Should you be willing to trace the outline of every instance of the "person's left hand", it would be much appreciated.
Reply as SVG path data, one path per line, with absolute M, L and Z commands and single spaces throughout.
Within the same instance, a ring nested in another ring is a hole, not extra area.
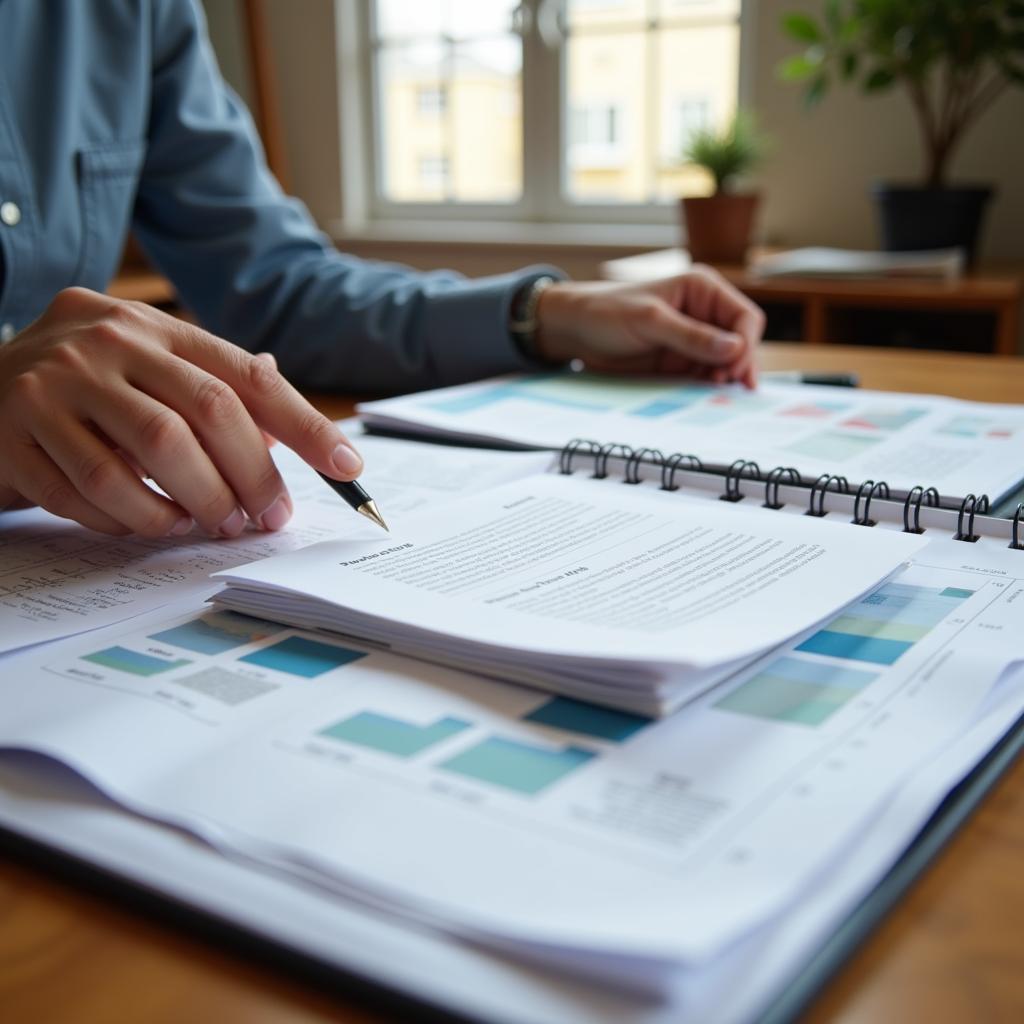
M 686 374 L 719 383 L 734 381 L 753 387 L 756 382 L 755 351 L 764 329 L 765 318 L 761 309 L 710 267 L 697 266 L 682 275 L 646 284 L 623 284 L 596 282 L 557 282 L 544 291 L 538 302 L 536 348 L 540 357 L 554 362 L 581 359 L 588 369 L 611 372 Z

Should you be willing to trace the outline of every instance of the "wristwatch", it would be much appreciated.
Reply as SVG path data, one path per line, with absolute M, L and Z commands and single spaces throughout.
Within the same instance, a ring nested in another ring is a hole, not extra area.
M 539 325 L 537 315 L 540 298 L 547 289 L 557 281 L 552 275 L 541 275 L 528 282 L 518 289 L 511 300 L 508 327 L 511 338 L 522 355 L 531 362 L 548 363 L 553 362 L 544 358 L 537 349 L 536 338 Z

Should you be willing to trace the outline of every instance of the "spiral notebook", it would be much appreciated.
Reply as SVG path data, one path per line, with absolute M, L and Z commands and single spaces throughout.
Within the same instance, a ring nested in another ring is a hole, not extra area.
M 842 480 L 854 491 L 867 482 L 883 480 L 890 494 L 903 498 L 920 486 L 940 505 L 957 509 L 968 494 L 987 494 L 994 504 L 1014 492 L 1024 478 L 1024 462 L 1019 455 L 1024 437 L 1024 408 L 931 396 L 767 382 L 752 392 L 737 386 L 713 386 L 653 379 L 568 372 L 513 376 L 362 404 L 357 409 L 368 431 L 468 443 L 558 450 L 572 438 L 593 438 L 624 443 L 633 450 L 647 447 L 665 452 L 693 453 L 703 467 L 724 473 L 738 460 L 746 461 L 748 474 L 786 466 L 786 475 L 810 486 L 821 476 Z

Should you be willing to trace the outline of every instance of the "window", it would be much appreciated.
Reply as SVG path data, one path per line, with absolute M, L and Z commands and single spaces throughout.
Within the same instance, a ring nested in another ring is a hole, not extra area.
M 426 85 L 418 87 L 417 96 L 417 111 L 422 116 L 432 116 L 444 114 L 446 106 L 447 93 L 444 87 L 433 85 Z
M 682 148 L 695 127 L 724 124 L 736 108 L 739 89 L 741 0 L 448 0 L 365 0 L 365 27 L 370 79 L 365 112 L 373 137 L 366 168 L 375 218 L 450 216 L 453 203 L 469 217 L 545 220 L 607 220 L 664 221 L 667 204 L 683 194 L 705 191 L 709 183 L 682 159 Z

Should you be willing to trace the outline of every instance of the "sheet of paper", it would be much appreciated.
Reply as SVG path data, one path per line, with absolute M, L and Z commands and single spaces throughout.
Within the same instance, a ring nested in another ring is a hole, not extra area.
M 178 824 L 367 901 L 467 937 L 583 965 L 618 958 L 635 970 L 702 964 L 798 900 L 852 844 L 904 779 L 962 736 L 1005 667 L 1020 659 L 1024 616 L 1024 565 L 1018 553 L 991 546 L 936 541 L 905 571 L 814 631 L 768 656 L 671 718 L 655 722 L 220 613 L 185 611 L 168 620 L 156 615 L 19 660 L 20 687 L 6 692 L 0 744 L 36 749 L 65 760 L 129 808 Z
M 463 501 L 457 521 L 445 512 L 417 515 L 384 541 L 324 544 L 219 574 L 234 586 L 295 594 L 299 608 L 309 597 L 338 608 L 336 620 L 341 629 L 395 644 L 437 645 L 453 649 L 452 640 L 506 660 L 566 659 L 600 676 L 619 663 L 641 663 L 651 670 L 681 666 L 711 667 L 779 644 L 890 574 L 924 544 L 922 537 L 888 532 L 873 534 L 826 520 L 772 516 L 743 506 L 680 501 L 675 493 L 550 473 L 527 478 Z M 267 606 L 285 603 L 274 593 Z
M 210 573 L 334 537 L 372 537 L 376 528 L 354 513 L 293 453 L 279 445 L 273 453 L 292 495 L 296 513 L 286 529 L 274 535 L 252 530 L 235 540 L 207 539 L 196 534 L 180 539 L 109 538 L 37 509 L 0 513 L 0 652 L 112 624 L 186 595 L 206 597 L 211 591 Z M 547 455 L 473 452 L 374 438 L 357 439 L 368 466 L 362 480 L 390 521 L 399 524 L 408 511 L 538 471 L 549 461 Z
M 896 490 L 935 485 L 945 497 L 985 493 L 997 501 L 1024 477 L 1013 454 L 1024 438 L 1024 408 L 1017 406 L 965 402 L 950 398 L 764 382 L 757 391 L 670 382 L 660 379 L 627 379 L 588 374 L 549 374 L 505 378 L 363 404 L 359 412 L 369 422 L 448 435 L 490 438 L 559 449 L 575 437 L 658 448 L 665 453 L 694 453 L 706 462 L 728 465 L 737 459 L 755 459 L 766 472 L 775 466 L 793 466 L 811 480 L 822 473 L 843 474 L 855 485 L 867 479 L 884 479 Z

